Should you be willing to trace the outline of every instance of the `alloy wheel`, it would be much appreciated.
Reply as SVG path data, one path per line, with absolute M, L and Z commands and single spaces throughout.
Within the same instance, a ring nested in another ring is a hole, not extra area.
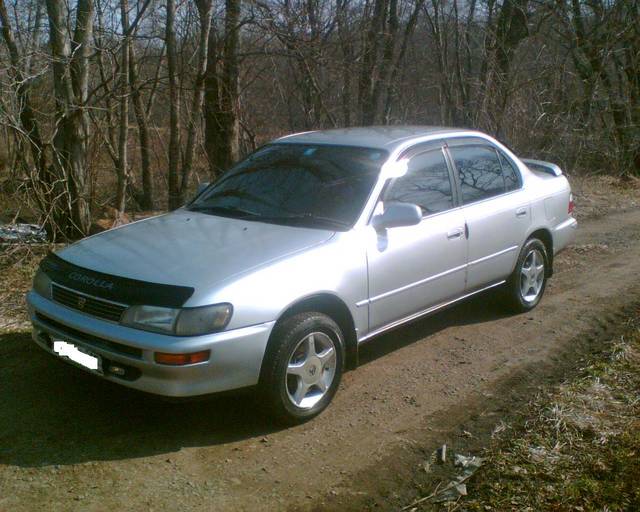
M 315 406 L 326 394 L 332 385 L 336 372 L 337 357 L 335 344 L 329 335 L 321 332 L 314 332 L 309 334 L 298 343 L 293 351 L 288 363 L 285 378 L 285 384 L 289 400 L 297 407 L 304 409 L 309 409 Z
M 523 262 L 520 274 L 520 289 L 523 300 L 528 303 L 534 302 L 539 296 L 544 284 L 545 272 L 544 257 L 538 249 L 534 248 L 528 253 Z

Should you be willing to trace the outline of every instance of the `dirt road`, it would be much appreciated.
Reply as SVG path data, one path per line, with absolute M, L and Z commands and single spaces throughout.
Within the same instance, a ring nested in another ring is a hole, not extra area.
M 275 430 L 254 414 L 251 398 L 227 398 L 179 405 L 169 404 L 101 381 L 59 363 L 30 343 L 28 332 L 0 335 L 0 510 L 22 511 L 46 507 L 51 510 L 295 510 L 395 509 L 410 497 L 418 484 L 414 470 L 427 453 L 443 442 L 472 449 L 482 437 L 473 432 L 493 428 L 513 403 L 547 379 L 555 379 L 592 349 L 597 336 L 615 331 L 619 322 L 640 300 L 640 209 L 581 222 L 577 246 L 558 257 L 555 275 L 540 306 L 533 313 L 506 317 L 485 296 L 378 338 L 363 348 L 361 368 L 347 374 L 334 403 L 321 417 L 305 425 L 285 430 Z

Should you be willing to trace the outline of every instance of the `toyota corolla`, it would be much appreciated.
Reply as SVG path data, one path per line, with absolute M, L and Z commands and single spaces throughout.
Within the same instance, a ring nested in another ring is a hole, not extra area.
M 255 386 L 274 415 L 290 423 L 304 421 L 321 412 L 332 401 L 345 368 L 356 366 L 360 346 L 379 334 L 492 288 L 503 295 L 505 304 L 515 311 L 527 311 L 539 304 L 552 273 L 554 256 L 574 239 L 576 226 L 569 183 L 556 164 L 520 159 L 494 138 L 476 131 L 425 127 L 384 127 L 309 132 L 281 138 L 261 147 L 178 210 L 89 237 L 43 259 L 27 298 L 35 342 L 45 350 L 104 379 L 150 393 L 173 397 L 197 396 Z

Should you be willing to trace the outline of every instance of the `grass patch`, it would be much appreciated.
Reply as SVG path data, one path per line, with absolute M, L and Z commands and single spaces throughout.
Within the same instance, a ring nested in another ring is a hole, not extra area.
M 484 464 L 467 482 L 468 496 L 444 503 L 435 503 L 430 498 L 406 510 L 535 511 L 640 511 L 640 320 L 637 316 L 629 322 L 626 335 L 615 341 L 610 349 L 580 371 L 579 376 L 558 386 L 543 390 L 521 411 L 515 413 L 510 424 L 496 430 L 488 447 L 479 455 L 484 458 Z

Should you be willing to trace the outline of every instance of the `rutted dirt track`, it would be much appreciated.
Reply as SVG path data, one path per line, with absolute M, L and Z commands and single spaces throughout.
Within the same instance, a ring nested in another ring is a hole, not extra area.
M 32 510 L 46 506 L 52 510 L 142 510 L 245 510 L 397 508 L 411 498 L 415 465 L 441 442 L 457 445 L 461 431 L 498 423 L 513 402 L 546 379 L 553 379 L 596 347 L 594 340 L 615 331 L 620 319 L 637 307 L 640 296 L 640 209 L 619 214 L 581 222 L 577 246 L 557 258 L 556 273 L 540 306 L 530 314 L 506 317 L 483 296 L 431 318 L 414 323 L 370 342 L 363 350 L 360 368 L 345 375 L 341 389 L 331 407 L 320 417 L 305 425 L 285 430 L 275 429 L 254 413 L 251 398 L 226 397 L 204 402 L 170 404 L 103 382 L 55 360 L 30 343 L 28 333 L 0 335 L 0 510 Z

